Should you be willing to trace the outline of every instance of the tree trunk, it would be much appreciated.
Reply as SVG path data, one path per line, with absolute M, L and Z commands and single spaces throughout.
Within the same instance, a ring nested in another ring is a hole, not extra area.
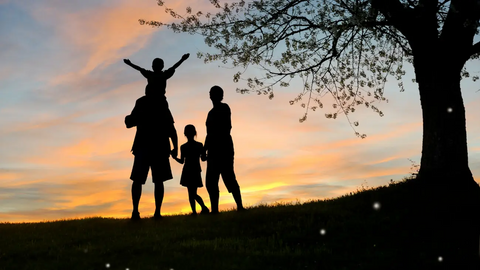
M 445 264 L 452 266 L 457 265 L 456 269 L 480 269 L 479 260 L 480 223 L 478 222 L 480 211 L 480 188 L 474 180 L 468 165 L 468 159 L 466 125 L 465 109 L 460 86 L 460 71 L 458 65 L 445 61 L 433 60 L 433 57 L 427 57 L 429 62 L 422 66 L 422 58 L 414 64 L 419 87 L 421 101 L 423 121 L 423 131 L 422 154 L 420 169 L 416 180 L 419 187 L 417 197 L 421 213 L 419 221 L 428 224 L 424 229 L 426 238 L 441 239 L 444 245 L 439 246 L 438 254 L 445 257 Z M 459 263 L 473 266 L 458 267 Z
M 421 101 L 423 121 L 423 133 L 421 167 L 419 173 L 419 177 L 427 181 L 433 180 L 432 184 L 454 186 L 470 186 L 474 180 L 468 165 L 468 159 L 466 125 L 465 108 L 461 93 L 459 72 L 446 65 L 435 70 L 426 70 L 425 73 L 430 74 L 428 80 L 419 80 L 419 88 Z M 428 69 L 434 69 L 434 65 L 429 65 Z M 453 179 L 459 179 L 454 182 L 450 181 Z
M 474 37 L 478 26 L 478 0 L 452 0 L 448 14 L 439 32 L 438 11 L 439 1 L 432 0 L 412 1 L 419 4 L 414 8 L 405 7 L 400 0 L 371 0 L 372 7 L 379 10 L 392 25 L 403 34 L 408 41 L 412 50 L 415 73 L 419 88 L 422 109 L 423 127 L 422 155 L 419 173 L 415 182 L 418 186 L 412 191 L 412 216 L 425 238 L 424 241 L 436 243 L 434 254 L 444 258 L 445 269 L 480 269 L 479 247 L 480 233 L 480 225 L 478 221 L 480 214 L 480 187 L 474 180 L 468 165 L 468 158 L 465 111 L 460 85 L 460 74 L 465 63 L 470 56 Z

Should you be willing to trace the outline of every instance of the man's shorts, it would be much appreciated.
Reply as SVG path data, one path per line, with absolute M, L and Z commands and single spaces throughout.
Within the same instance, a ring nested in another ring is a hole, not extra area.
M 169 180 L 173 178 L 169 160 L 169 157 L 153 157 L 149 155 L 143 154 L 136 154 L 134 160 L 133 166 L 131 174 L 130 179 L 145 185 L 148 174 L 149 168 L 151 168 L 152 174 L 152 179 L 153 183 L 157 183 L 163 182 Z
M 234 171 L 234 162 L 233 157 L 226 157 L 228 158 L 211 159 L 207 159 L 206 180 L 205 184 L 208 191 L 216 192 L 219 188 L 218 185 L 220 174 L 222 177 L 222 179 L 229 193 L 235 192 L 240 190 Z

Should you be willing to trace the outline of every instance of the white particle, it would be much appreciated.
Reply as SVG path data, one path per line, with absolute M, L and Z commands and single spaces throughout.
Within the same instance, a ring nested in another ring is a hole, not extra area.
M 443 260 L 443 259 L 440 255 L 438 258 L 439 263 L 440 262 L 444 261 Z
M 126 270 L 129 270 L 129 268 L 126 268 Z
M 379 202 L 375 202 L 373 205 L 373 207 L 375 210 L 379 210 L 380 208 L 381 207 Z
M 110 264 L 108 263 L 106 263 L 106 268 L 110 268 Z
M 326 234 L 326 230 L 325 229 L 321 229 L 320 232 L 321 235 L 325 235 Z
M 447 110 L 448 113 L 450 113 L 454 110 L 450 107 L 448 107 Z

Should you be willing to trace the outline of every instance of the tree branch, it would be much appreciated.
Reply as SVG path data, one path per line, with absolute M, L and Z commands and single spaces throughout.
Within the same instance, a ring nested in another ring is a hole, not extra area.
M 312 66 L 307 67 L 303 69 L 299 69 L 294 71 L 288 72 L 270 72 L 271 74 L 281 76 L 287 76 L 292 75 L 303 72 L 311 70 L 317 67 L 319 67 L 325 62 L 331 60 L 336 56 L 332 54 L 333 55 L 327 56 L 329 57 L 324 58 L 316 64 Z
M 413 9 L 406 7 L 398 0 L 370 0 L 372 7 L 376 9 L 382 13 L 388 22 L 400 31 L 407 38 L 411 36 L 415 28 L 416 22 Z M 410 18 L 407 20 L 404 18 Z
M 296 0 L 291 2 L 286 5 L 281 9 L 280 10 L 278 9 L 273 13 L 270 12 L 266 10 L 263 10 L 270 15 L 270 19 L 269 17 L 264 23 L 266 26 L 269 22 L 270 23 L 278 18 L 278 16 L 283 14 L 287 15 L 289 15 L 285 13 L 287 10 L 302 2 L 309 1 L 307 0 Z M 244 34 L 246 35 L 251 34 L 257 31 L 264 26 L 261 25 L 257 26 L 256 24 L 256 28 Z
M 480 13 L 479 7 L 476 5 L 476 1 L 470 0 L 471 1 L 461 0 L 451 0 L 451 5 L 444 23 L 440 39 L 445 49 L 449 50 L 451 58 L 457 55 L 456 59 L 462 61 L 466 61 L 473 55 L 475 50 L 478 51 L 478 45 L 471 45 L 474 36 L 479 25 Z M 462 62 L 457 63 L 463 66 Z M 471 47 L 471 51 L 467 49 Z

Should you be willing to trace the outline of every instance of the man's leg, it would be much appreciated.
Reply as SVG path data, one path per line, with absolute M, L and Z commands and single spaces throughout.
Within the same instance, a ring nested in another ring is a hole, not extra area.
M 236 176 L 234 170 L 234 165 L 233 158 L 229 159 L 223 159 L 222 173 L 221 173 L 223 181 L 226 186 L 228 190 L 232 195 L 237 205 L 237 210 L 239 211 L 246 210 L 243 206 L 242 198 L 240 188 L 236 179 Z
M 205 182 L 207 191 L 209 195 L 211 204 L 211 213 L 215 214 L 219 212 L 218 210 L 219 202 L 219 189 L 218 185 L 220 174 L 218 165 L 218 161 L 207 159 L 207 163 L 206 178 Z
M 164 186 L 163 182 L 156 182 L 158 183 L 154 183 L 154 189 L 155 207 L 154 217 L 156 218 L 161 217 L 161 207 L 163 202 L 164 194 Z
M 138 209 L 142 191 L 142 184 L 138 182 L 133 182 L 132 185 L 131 191 L 133 208 L 132 215 L 132 219 L 136 219 L 140 218 Z
M 142 186 L 145 182 L 147 177 L 149 168 L 148 163 L 145 163 L 144 158 L 140 155 L 135 155 L 134 162 L 131 174 L 130 179 L 133 180 L 131 191 L 133 208 L 132 215 L 131 219 L 136 220 L 140 219 L 139 211 L 138 211 L 142 190 Z
M 152 164 L 151 168 L 152 172 L 152 180 L 154 184 L 154 189 L 155 207 L 154 218 L 161 218 L 161 207 L 163 202 L 165 189 L 164 188 L 164 181 L 168 180 L 173 178 L 170 167 L 169 158 L 161 158 L 163 157 L 158 158 L 152 157 Z
M 237 210 L 240 211 L 245 210 L 244 206 L 243 206 L 241 194 L 240 189 L 239 189 L 236 191 L 232 192 L 232 195 L 237 205 Z

